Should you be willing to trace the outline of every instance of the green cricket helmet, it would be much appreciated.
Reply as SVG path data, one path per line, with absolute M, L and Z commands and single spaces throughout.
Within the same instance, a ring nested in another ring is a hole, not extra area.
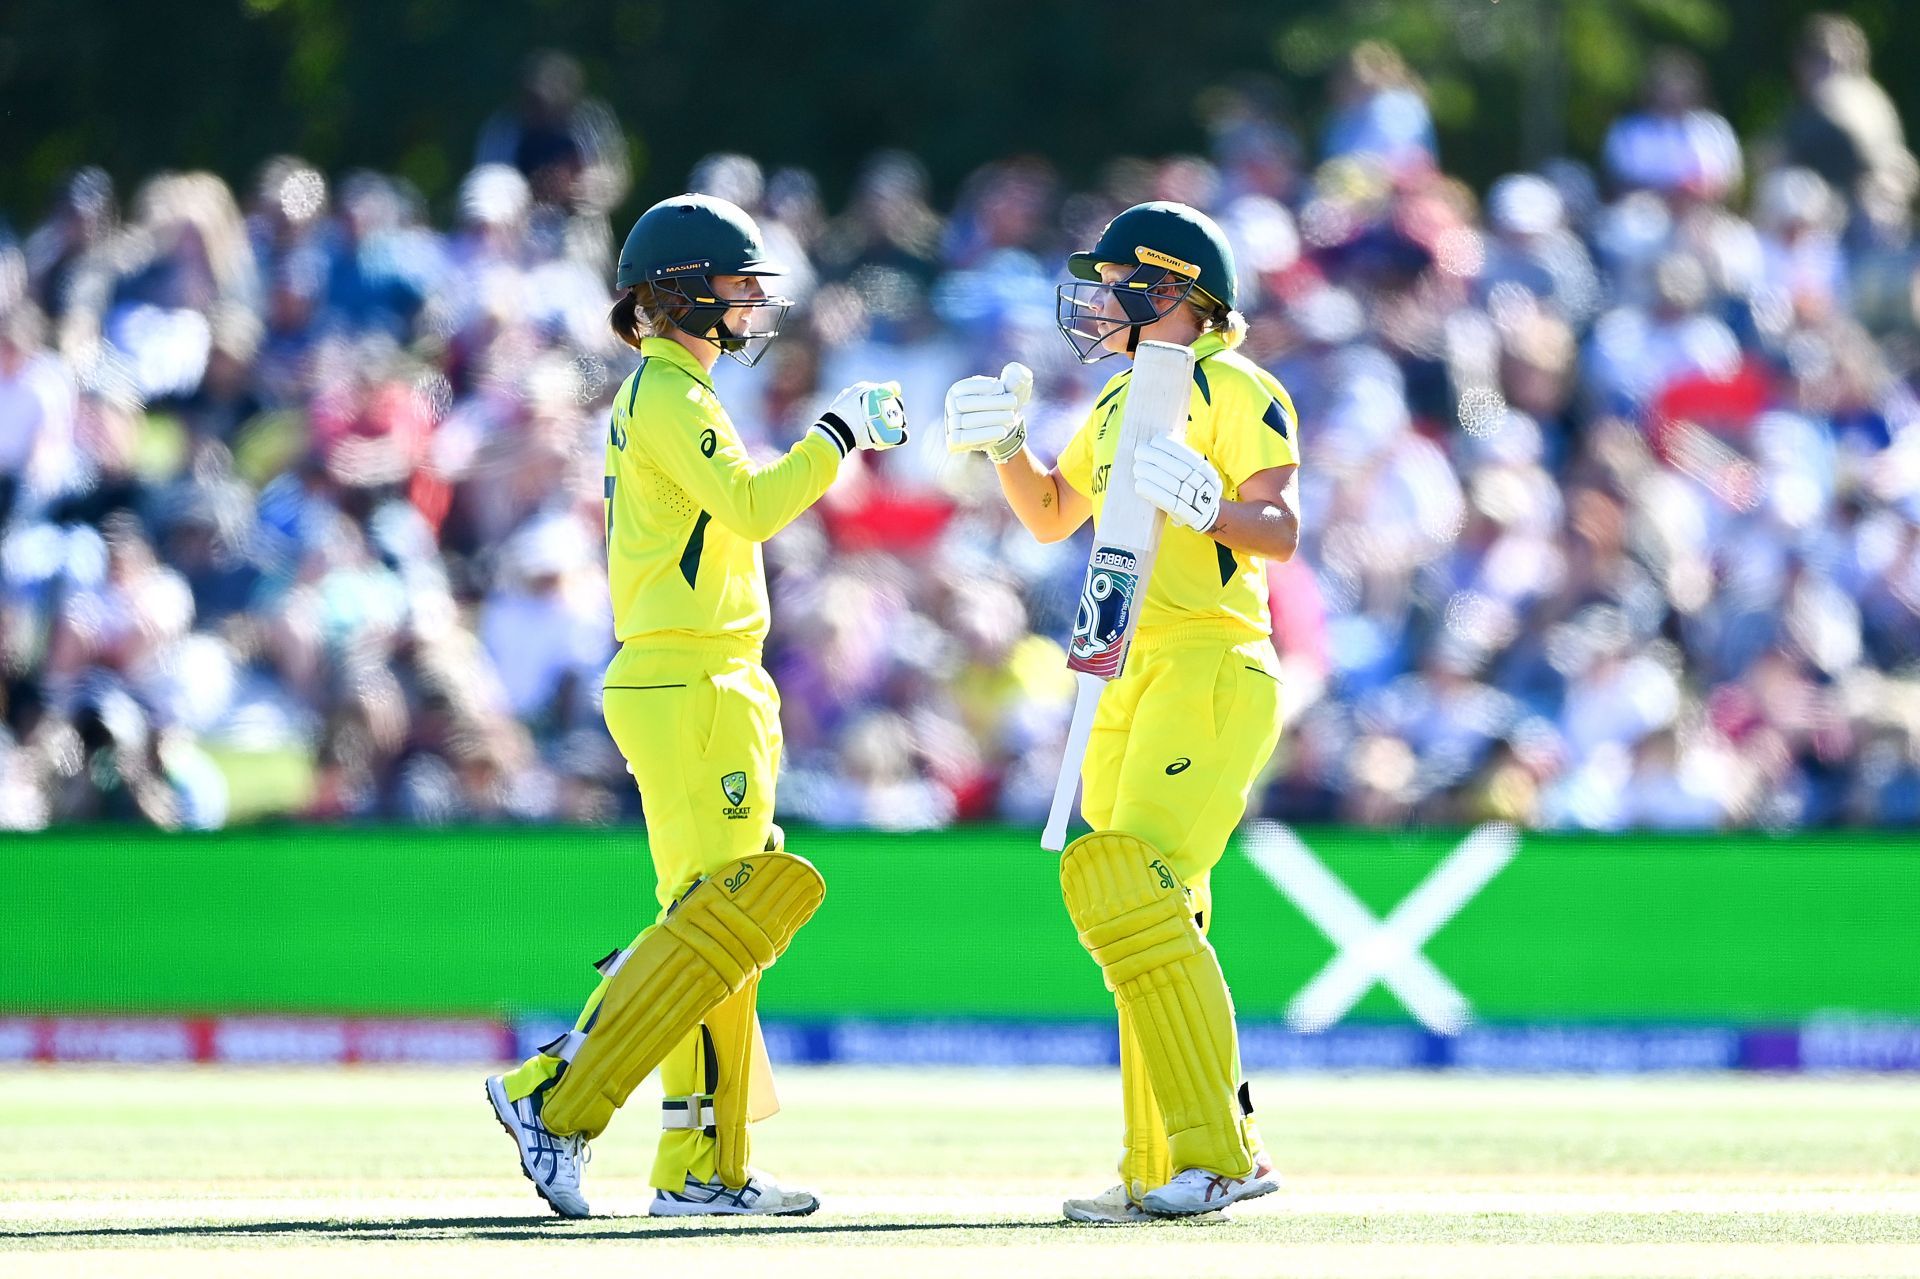
M 661 201 L 641 214 L 622 245 L 615 286 L 623 290 L 648 283 L 667 305 L 675 326 L 689 335 L 715 342 L 725 353 L 748 367 L 756 363 L 778 331 L 791 300 L 776 295 L 749 302 L 721 300 L 713 285 L 713 277 L 728 275 L 770 276 L 784 274 L 784 267 L 769 257 L 756 223 L 745 211 L 725 199 L 690 193 Z M 771 327 L 754 328 L 751 312 L 773 311 Z M 731 310 L 745 313 L 740 334 L 727 327 Z
M 1126 349 L 1130 353 L 1138 342 L 1140 328 L 1168 315 L 1190 297 L 1231 308 L 1237 301 L 1237 280 L 1231 249 L 1220 227 L 1202 212 L 1181 203 L 1158 201 L 1133 206 L 1112 219 L 1091 249 L 1069 255 L 1067 267 L 1075 282 L 1057 286 L 1057 324 L 1083 363 L 1091 363 L 1117 352 L 1110 350 L 1092 354 L 1122 328 L 1130 329 Z M 1112 284 L 1102 283 L 1099 268 L 1105 263 L 1131 267 L 1129 274 Z M 1116 316 L 1108 302 L 1118 303 Z

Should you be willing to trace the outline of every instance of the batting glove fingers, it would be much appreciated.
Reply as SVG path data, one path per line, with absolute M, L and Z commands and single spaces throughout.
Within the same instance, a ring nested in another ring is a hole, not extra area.
M 944 405 L 949 452 L 985 452 L 997 465 L 1009 460 L 1023 447 L 1027 433 L 1023 409 L 1031 393 L 1032 375 L 1024 366 L 1016 363 L 1007 365 L 999 377 L 977 375 L 960 380 L 949 389 Z
M 1182 525 L 1203 532 L 1210 531 L 1218 521 L 1224 486 L 1219 471 L 1206 457 L 1180 440 L 1165 438 L 1145 442 L 1134 455 L 1135 492 Z

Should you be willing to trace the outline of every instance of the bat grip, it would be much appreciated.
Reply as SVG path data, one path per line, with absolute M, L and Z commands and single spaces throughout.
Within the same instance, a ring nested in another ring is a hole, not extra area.
M 1106 680 L 1083 671 L 1076 671 L 1078 685 L 1074 712 L 1049 816 L 1041 841 L 1042 849 L 1058 852 L 1064 849 L 1065 837 L 1098 704 L 1106 686 Z

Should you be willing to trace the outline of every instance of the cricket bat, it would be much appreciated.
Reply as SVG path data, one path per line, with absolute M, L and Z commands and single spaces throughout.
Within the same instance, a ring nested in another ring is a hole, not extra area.
M 1098 703 L 1108 682 L 1121 674 L 1152 571 L 1165 518 L 1163 512 L 1134 492 L 1134 455 L 1142 443 L 1176 433 L 1186 424 L 1194 360 L 1190 347 L 1146 340 L 1138 344 L 1114 453 L 1070 646 L 1068 666 L 1077 676 L 1076 700 L 1067 744 L 1041 846 L 1048 851 L 1062 851 Z

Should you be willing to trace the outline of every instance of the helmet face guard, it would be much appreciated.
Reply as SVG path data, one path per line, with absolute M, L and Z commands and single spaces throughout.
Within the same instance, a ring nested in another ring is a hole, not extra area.
M 700 274 L 661 275 L 652 282 L 656 295 L 668 304 L 668 314 L 675 327 L 687 335 L 716 344 L 722 352 L 747 368 L 757 364 L 779 332 L 792 300 L 775 294 L 752 300 L 730 300 L 719 297 L 711 276 Z M 729 327 L 730 312 L 741 311 L 739 333 Z M 756 321 L 761 312 L 772 312 L 765 325 Z
M 1126 277 L 1113 283 L 1079 280 L 1059 285 L 1056 290 L 1056 325 L 1085 365 L 1121 352 L 1107 343 L 1121 330 L 1130 330 L 1123 350 L 1130 355 L 1136 349 L 1142 328 L 1167 316 L 1194 294 L 1195 282 L 1163 267 L 1143 264 L 1134 268 Z M 1159 291 L 1169 284 L 1177 286 L 1171 293 Z

